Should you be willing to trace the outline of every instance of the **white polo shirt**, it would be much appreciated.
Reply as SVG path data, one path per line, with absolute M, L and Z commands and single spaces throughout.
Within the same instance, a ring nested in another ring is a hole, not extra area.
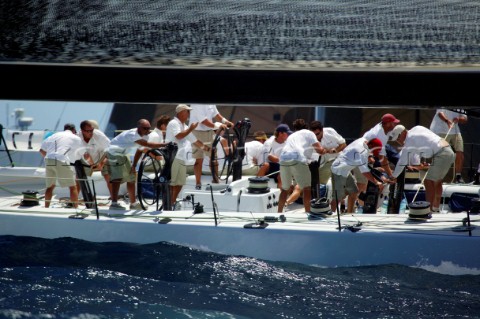
M 175 116 L 168 124 L 166 129 L 166 133 L 165 142 L 167 143 L 172 142 L 177 143 L 178 149 L 176 154 L 176 158 L 185 162 L 187 161 L 187 150 L 192 148 L 188 148 L 187 145 L 193 143 L 197 140 L 195 136 L 191 133 L 179 140 L 176 136 L 181 132 L 188 129 L 188 125 L 183 123 Z
M 189 106 L 193 109 L 190 112 L 190 119 L 189 123 L 193 123 L 197 122 L 199 123 L 195 130 L 200 131 L 209 131 L 214 129 L 201 123 L 206 119 L 212 121 L 217 114 L 219 114 L 216 105 L 202 104 L 192 104 Z
M 66 130 L 61 132 L 58 132 L 50 136 L 42 142 L 41 147 L 46 153 L 45 158 L 50 159 L 54 159 L 66 163 L 73 163 L 77 160 L 81 159 L 86 150 L 82 146 L 81 139 L 70 130 Z
M 334 174 L 339 175 L 347 177 L 353 168 L 357 167 L 360 169 L 360 172 L 365 173 L 370 171 L 368 165 L 369 149 L 367 143 L 367 139 L 362 137 L 356 140 L 351 143 L 343 150 L 339 154 L 332 164 L 331 170 Z

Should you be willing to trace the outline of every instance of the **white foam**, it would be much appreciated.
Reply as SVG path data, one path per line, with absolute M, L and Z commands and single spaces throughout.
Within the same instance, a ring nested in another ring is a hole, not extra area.
M 416 267 L 429 271 L 442 274 L 453 275 L 480 275 L 480 268 L 469 268 L 457 265 L 449 261 L 442 261 L 439 266 L 429 265 L 420 265 Z

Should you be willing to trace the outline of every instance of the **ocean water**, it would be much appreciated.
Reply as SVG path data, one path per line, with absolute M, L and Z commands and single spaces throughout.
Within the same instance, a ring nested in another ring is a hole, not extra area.
M 28 237 L 0 236 L 0 318 L 235 318 L 480 318 L 480 275 L 448 275 L 422 269 L 395 265 L 347 268 L 322 268 L 298 264 L 271 262 L 240 256 L 220 255 L 165 243 L 142 245 L 123 243 L 93 243 L 70 238 L 46 239 Z

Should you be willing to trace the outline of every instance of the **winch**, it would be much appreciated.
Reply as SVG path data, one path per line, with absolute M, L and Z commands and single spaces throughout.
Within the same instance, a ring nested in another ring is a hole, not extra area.
M 311 208 L 310 213 L 313 215 L 332 215 L 329 202 L 327 198 L 317 198 L 319 199 L 315 199 L 311 200 Z
M 268 186 L 268 184 L 269 178 L 264 176 L 265 177 L 252 177 L 248 179 L 249 181 L 249 187 L 247 188 L 249 193 L 258 194 L 268 193 L 270 190 Z
M 23 196 L 23 200 L 21 202 L 20 206 L 24 206 L 28 207 L 40 205 L 39 203 L 39 199 L 37 197 L 38 192 L 36 191 L 26 190 L 28 191 L 22 192 Z
M 430 212 L 430 202 L 426 201 L 416 201 L 409 204 L 408 203 L 409 211 L 409 218 L 414 219 L 430 219 L 432 216 Z

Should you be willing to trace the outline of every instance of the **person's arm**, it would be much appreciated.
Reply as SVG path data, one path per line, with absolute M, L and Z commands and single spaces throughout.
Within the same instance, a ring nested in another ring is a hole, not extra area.
M 389 162 L 387 158 L 387 156 L 382 156 L 381 161 L 380 159 L 382 170 L 383 168 L 389 177 L 392 177 L 392 171 L 390 167 Z
M 370 172 L 366 172 L 362 173 L 368 180 L 374 184 L 379 187 L 381 193 L 382 189 L 383 191 L 384 184 L 376 179 L 374 177 Z
M 443 111 L 439 112 L 437 114 L 440 119 L 447 124 L 449 128 L 451 128 L 453 124 L 452 120 L 449 119 Z
M 344 143 L 340 144 L 336 147 L 330 149 L 326 149 L 326 153 L 328 153 L 332 154 L 341 152 L 347 145 L 345 144 L 347 143 Z
M 197 140 L 192 144 L 195 144 L 198 148 L 202 149 L 202 150 L 207 152 L 210 151 L 210 147 L 209 147 L 201 142 L 202 141 Z
M 268 157 L 268 161 L 275 163 L 278 163 L 279 161 L 279 157 L 272 154 L 269 154 Z
M 158 148 L 163 147 L 167 145 L 167 143 L 157 143 L 149 142 L 143 139 L 140 139 L 134 142 L 142 146 L 152 148 Z
M 131 170 L 134 171 L 136 170 L 136 167 L 139 160 L 143 153 L 142 150 L 138 149 L 137 149 L 134 156 L 134 160 L 133 161 Z
M 192 132 L 198 126 L 198 122 L 194 122 L 196 123 L 193 123 L 186 129 L 182 131 L 181 131 L 174 136 L 179 140 L 183 139 L 184 138 Z
M 101 170 L 107 161 L 106 153 L 104 152 L 100 159 L 99 159 L 98 163 L 93 165 L 92 168 L 92 169 Z
M 315 142 L 312 146 L 317 153 L 321 154 L 321 155 L 326 153 L 327 152 L 325 148 L 321 146 L 320 142 Z
M 234 125 L 233 123 L 229 121 L 225 118 L 219 113 L 213 118 L 216 120 L 220 122 L 228 127 L 233 127 Z

